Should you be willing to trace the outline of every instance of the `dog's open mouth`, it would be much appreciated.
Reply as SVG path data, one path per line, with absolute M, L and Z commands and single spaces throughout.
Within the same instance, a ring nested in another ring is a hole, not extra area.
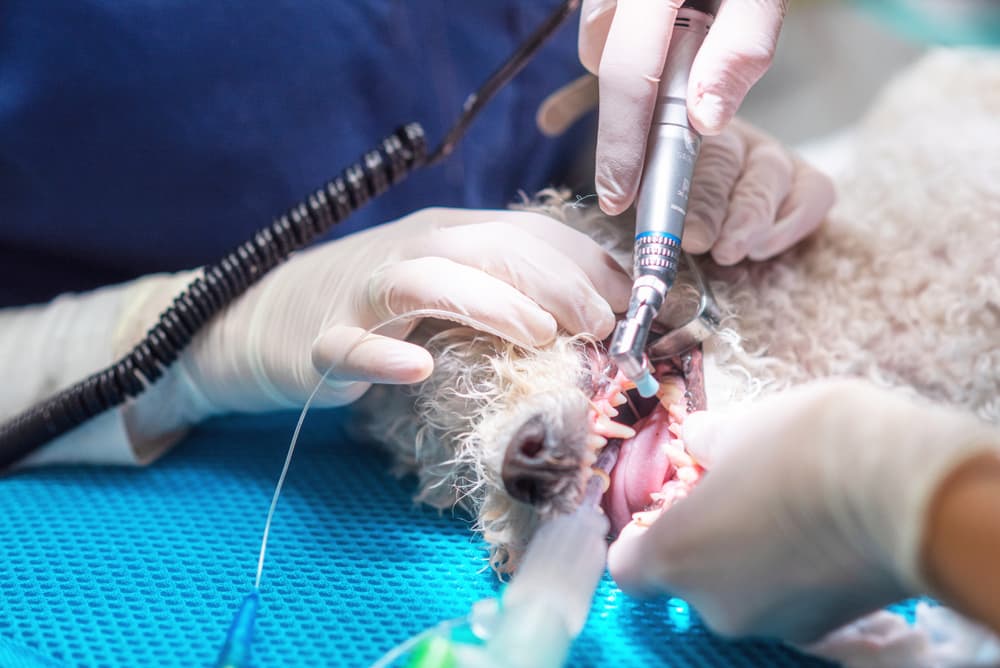
M 630 402 L 633 411 L 622 410 L 620 419 L 634 420 L 635 435 L 622 442 L 617 464 L 611 473 L 610 485 L 602 504 L 616 534 L 632 520 L 641 525 L 649 525 L 666 509 L 687 494 L 703 473 L 703 469 L 687 453 L 681 438 L 683 422 L 687 414 L 706 408 L 701 347 L 679 357 L 654 363 L 654 376 L 660 383 L 660 391 L 655 399 L 643 400 L 633 396 Z

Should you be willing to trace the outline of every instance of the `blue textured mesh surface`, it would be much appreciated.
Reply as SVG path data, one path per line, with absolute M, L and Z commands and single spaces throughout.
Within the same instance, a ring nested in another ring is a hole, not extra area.
M 0 666 L 212 666 L 236 607 L 251 588 L 264 516 L 295 419 L 290 415 L 209 423 L 150 469 L 64 467 L 23 473 L 0 482 L 0 536 L 3 558 L 0 583 Z M 385 459 L 337 435 L 337 414 L 316 412 L 308 419 L 273 526 L 254 647 L 254 666 L 367 666 L 396 644 L 440 620 L 465 614 L 473 602 L 498 592 L 495 577 L 484 569 L 486 553 L 463 519 L 412 504 L 413 483 L 389 476 Z M 827 666 L 772 644 L 754 642 L 728 643 L 710 636 L 682 601 L 638 602 L 626 599 L 606 577 L 599 588 L 588 624 L 572 651 L 571 666 Z

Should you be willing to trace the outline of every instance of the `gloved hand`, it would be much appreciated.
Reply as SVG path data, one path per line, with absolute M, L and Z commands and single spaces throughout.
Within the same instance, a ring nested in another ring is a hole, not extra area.
M 628 208 L 636 194 L 654 102 L 671 35 L 673 23 L 682 0 L 651 1 L 643 0 L 584 0 L 579 31 L 579 56 L 583 65 L 600 78 L 600 111 L 597 150 L 597 191 L 601 207 L 609 214 L 616 215 Z M 749 89 L 770 66 L 788 0 L 770 0 L 751 2 L 724 0 L 715 21 L 692 66 L 688 95 L 689 116 L 695 128 L 703 135 L 719 134 L 732 118 Z
M 831 179 L 805 162 L 778 141 L 739 119 L 734 119 L 720 135 L 704 138 L 693 176 L 682 245 L 690 253 L 699 254 L 711 251 L 714 260 L 722 265 L 731 265 L 748 258 L 755 261 L 767 259 L 785 251 L 813 232 L 822 222 L 834 203 L 835 193 Z
M 916 401 L 858 380 L 816 382 L 772 397 L 728 417 L 706 413 L 693 414 L 686 419 L 683 436 L 689 451 L 710 470 L 696 488 L 645 530 L 630 523 L 610 549 L 609 570 L 625 592 L 642 595 L 668 591 L 691 602 L 712 629 L 727 635 L 765 635 L 797 642 L 810 641 L 864 613 L 919 592 L 928 592 L 922 554 L 925 518 L 934 493 L 949 474 L 970 458 L 1000 448 L 1000 433 L 962 412 Z
M 140 399 L 133 410 L 130 431 L 154 436 L 172 421 L 189 423 L 217 413 L 262 411 L 302 405 L 326 369 L 334 367 L 315 402 L 327 406 L 345 404 L 359 397 L 371 383 L 413 383 L 428 377 L 433 363 L 427 351 L 403 340 L 420 319 L 410 317 L 366 337 L 365 331 L 396 315 L 423 308 L 441 309 L 486 325 L 516 342 L 536 346 L 551 341 L 559 327 L 570 333 L 589 332 L 602 339 L 613 330 L 614 313 L 626 309 L 631 284 L 628 275 L 593 240 L 546 216 L 529 212 L 440 209 L 425 209 L 394 222 L 295 254 L 219 315 L 183 354 L 166 386 L 174 385 L 173 395 L 154 401 Z M 192 275 L 156 279 L 134 294 L 121 321 L 132 324 L 117 338 L 119 354 L 135 343 Z M 167 416 L 163 405 L 172 406 Z
M 700 153 L 693 175 L 682 243 L 683 248 L 694 255 L 711 251 L 715 261 L 722 265 L 733 265 L 747 258 L 757 261 L 770 258 L 788 249 L 813 232 L 822 222 L 834 203 L 835 193 L 831 179 L 773 138 L 737 117 L 720 134 L 703 138 Z M 557 134 L 596 101 L 596 89 L 586 80 L 579 80 L 550 95 L 538 112 L 539 127 L 548 134 Z

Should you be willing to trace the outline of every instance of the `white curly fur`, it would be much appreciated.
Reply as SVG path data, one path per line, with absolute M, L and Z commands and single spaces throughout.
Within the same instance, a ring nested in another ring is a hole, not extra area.
M 592 374 L 586 350 L 595 344 L 585 337 L 559 336 L 551 346 L 527 351 L 487 333 L 441 323 L 421 325 L 411 338 L 422 343 L 436 359 L 431 377 L 415 387 L 375 387 L 358 406 L 365 411 L 367 432 L 395 453 L 398 472 L 416 472 L 421 486 L 417 499 L 443 509 L 457 505 L 475 517 L 475 526 L 491 547 L 490 565 L 502 572 L 513 570 L 540 516 L 567 509 L 593 460 L 593 452 L 581 451 L 578 477 L 565 480 L 566 492 L 550 503 L 535 507 L 514 500 L 506 493 L 500 473 L 506 447 L 520 426 L 535 414 L 544 414 L 558 433 L 579 432 L 576 441 L 583 445 Z
M 1000 57 L 987 53 L 944 51 L 932 54 L 888 87 L 858 131 L 854 169 L 838 181 L 839 201 L 826 224 L 814 237 L 774 261 L 723 268 L 704 262 L 716 296 L 727 315 L 724 330 L 706 345 L 708 397 L 711 406 L 741 401 L 820 377 L 858 376 L 961 406 L 996 424 L 1000 421 Z M 361 404 L 368 407 L 370 432 L 395 452 L 402 469 L 419 472 L 422 499 L 441 508 L 460 503 L 476 516 L 477 526 L 491 546 L 493 567 L 510 570 L 538 520 L 535 510 L 508 497 L 498 476 L 505 446 L 528 413 L 539 409 L 573 417 L 587 407 L 589 373 L 580 342 L 563 336 L 549 349 L 526 351 L 463 327 L 418 331 L 437 358 L 433 377 L 413 390 L 377 388 Z M 549 191 L 520 206 L 543 212 L 586 232 L 627 262 L 629 221 L 610 221 L 595 207 L 567 203 L 560 193 Z
M 851 375 L 867 378 L 879 384 L 908 388 L 927 397 L 965 407 L 989 422 L 1000 423 L 1000 181 L 1000 59 L 996 55 L 944 51 L 932 55 L 889 86 L 858 132 L 854 168 L 837 182 L 839 201 L 825 226 L 805 243 L 773 262 L 710 270 L 718 296 L 732 316 L 727 336 L 714 341 L 710 349 L 720 370 L 755 382 L 730 382 L 733 400 L 758 392 L 770 392 L 814 378 Z

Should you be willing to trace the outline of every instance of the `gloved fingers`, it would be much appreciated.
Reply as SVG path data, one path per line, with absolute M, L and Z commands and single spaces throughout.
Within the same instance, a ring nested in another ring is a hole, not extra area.
M 586 74 L 557 90 L 545 98 L 536 113 L 536 125 L 543 134 L 549 137 L 555 137 L 562 134 L 583 115 L 595 107 L 598 102 L 598 83 L 596 77 L 590 74 Z
M 794 173 L 794 166 L 791 156 L 776 142 L 759 142 L 749 146 L 743 173 L 735 185 L 720 235 L 712 251 L 713 258 L 721 265 L 733 265 L 743 260 L 760 239 L 766 236 L 776 219 L 779 208 L 791 190 Z
M 594 287 L 580 267 L 563 253 L 544 241 L 506 223 L 484 223 L 449 228 L 438 233 L 439 239 L 431 239 L 438 250 L 437 254 L 455 262 L 476 268 L 495 278 L 508 283 L 554 316 L 558 324 L 569 333 L 590 332 L 603 339 L 614 326 L 614 314 L 607 302 Z
M 846 384 L 849 388 L 851 381 L 822 381 L 802 385 L 753 403 L 734 407 L 727 410 L 701 411 L 692 413 L 685 418 L 682 433 L 685 448 L 700 465 L 710 470 L 747 447 L 755 448 L 756 457 L 767 460 L 769 449 L 776 447 L 785 432 L 797 421 L 812 418 L 815 407 L 829 403 L 840 394 L 845 394 L 850 391 L 841 388 Z
M 596 75 L 599 69 L 602 54 L 608 35 L 618 0 L 584 0 L 582 4 L 578 36 L 578 52 L 581 63 L 590 73 Z
M 764 447 L 760 442 L 762 435 L 781 421 L 782 414 L 786 412 L 772 401 L 764 401 L 749 407 L 738 407 L 727 410 L 697 411 L 687 416 L 682 427 L 683 439 L 687 451 L 703 468 L 710 470 L 726 459 L 746 444 L 756 443 Z M 798 405 L 789 401 L 789 410 Z M 772 414 L 776 409 L 778 414 Z
M 631 522 L 623 528 L 608 554 L 608 567 L 612 576 L 624 592 L 634 596 L 645 597 L 667 592 L 690 600 L 691 591 L 705 594 L 705 574 L 712 571 L 707 559 L 719 557 L 726 550 L 713 550 L 711 546 L 730 541 L 729 534 L 715 535 L 721 528 L 730 531 L 735 512 L 726 496 L 721 498 L 709 483 L 718 475 L 711 469 L 739 449 L 748 424 L 746 409 L 737 409 L 728 413 L 700 411 L 688 415 L 684 422 L 682 435 L 686 450 L 709 472 L 692 492 L 663 513 L 650 527 Z M 739 504 L 744 505 L 749 499 L 742 498 Z
M 632 282 L 629 272 L 618 263 L 610 254 L 587 235 L 563 223 L 543 214 L 509 211 L 504 213 L 513 215 L 500 220 L 508 222 L 564 253 L 578 265 L 598 292 L 610 305 L 615 312 L 626 311 L 631 292 Z
M 340 390 L 345 383 L 359 383 L 410 384 L 425 380 L 433 369 L 433 360 L 429 352 L 421 347 L 396 338 L 369 333 L 362 328 L 350 326 L 333 326 L 320 333 L 312 344 L 312 362 L 317 373 L 322 374 L 328 370 L 327 382 Z
M 641 527 L 634 522 L 630 522 L 621 531 L 615 540 L 609 547 L 607 558 L 607 568 L 615 583 L 625 594 L 637 598 L 648 598 L 665 592 L 662 572 L 665 568 L 662 555 L 657 551 L 652 551 L 644 538 L 649 529 Z
M 620 0 L 614 13 L 600 60 L 599 71 L 599 94 L 600 100 L 596 157 L 596 187 L 601 208 L 610 215 L 621 214 L 633 201 L 637 190 L 653 108 L 676 14 L 682 0 Z
M 744 407 L 723 422 L 709 423 L 697 413 L 687 417 L 683 437 L 688 448 L 712 467 L 691 493 L 662 514 L 647 530 L 634 525 L 620 535 L 608 554 L 609 571 L 625 592 L 643 595 L 669 591 L 693 603 L 711 629 L 727 635 L 763 634 L 797 642 L 810 641 L 851 618 L 922 590 L 919 573 L 915 573 L 928 496 L 955 464 L 995 443 L 970 416 L 935 405 L 922 405 L 903 395 L 856 379 L 811 382 Z
M 423 256 L 448 257 L 472 266 L 480 266 L 482 254 L 498 255 L 513 246 L 523 247 L 538 246 L 536 239 L 540 239 L 571 260 L 586 276 L 590 283 L 610 306 L 617 312 L 626 310 L 631 288 L 630 275 L 604 249 L 588 236 L 546 215 L 534 212 L 506 210 L 474 210 L 439 208 L 431 208 L 420 211 L 399 222 L 421 228 L 413 233 L 413 238 L 422 240 L 408 246 L 405 256 L 412 259 Z M 513 233 L 522 236 L 501 239 L 498 247 L 494 241 L 473 238 L 477 224 L 504 224 L 517 228 Z M 471 246 L 460 251 L 463 257 L 473 257 L 472 261 L 459 260 L 449 255 L 452 242 L 446 233 L 455 228 L 465 228 L 467 232 L 462 243 Z M 529 233 L 533 238 L 528 238 L 522 233 Z M 565 302 L 567 294 L 559 298 Z
M 693 175 L 682 242 L 683 248 L 690 253 L 701 254 L 709 251 L 720 235 L 733 189 L 742 171 L 746 152 L 746 146 L 743 136 L 737 132 L 728 130 L 717 136 L 707 137 L 703 140 Z
M 467 323 L 469 319 L 493 329 L 512 341 L 521 345 L 532 346 L 544 345 L 552 341 L 556 334 L 557 324 L 552 315 L 511 285 L 480 270 L 442 257 L 422 257 L 389 265 L 373 273 L 369 283 L 368 299 L 378 322 L 394 316 L 422 309 L 432 308 L 465 317 L 456 321 Z
M 728 631 L 746 608 L 761 603 L 740 595 L 759 586 L 757 569 L 770 567 L 774 546 L 789 535 L 775 528 L 791 521 L 784 513 L 780 501 L 783 493 L 774 473 L 781 468 L 767 452 L 766 436 L 775 418 L 767 408 L 758 420 L 756 406 L 738 408 L 725 415 L 713 413 L 693 413 L 686 418 L 683 435 L 685 446 L 699 462 L 705 461 L 712 467 L 690 494 L 667 509 L 647 528 L 633 522 L 623 529 L 608 553 L 608 570 L 624 592 L 641 597 L 669 592 L 693 603 L 713 629 Z M 733 561 L 734 549 L 740 553 L 737 562 Z
M 791 192 L 779 209 L 777 214 L 778 220 L 755 243 L 749 250 L 748 257 L 755 261 L 764 260 L 780 254 L 811 234 L 819 227 L 834 204 L 836 196 L 833 182 L 829 177 L 798 159 Z
M 726 448 L 732 445 L 733 441 L 726 429 L 727 415 L 714 411 L 698 411 L 687 416 L 684 421 L 683 428 L 683 438 L 686 450 L 704 469 L 711 469 L 720 458 L 725 456 Z M 733 416 L 728 416 L 731 421 Z
M 559 325 L 572 334 L 587 332 L 601 338 L 609 334 L 614 325 L 614 314 L 607 295 L 624 311 L 630 285 L 628 276 L 606 264 L 603 251 L 585 236 L 543 216 L 522 214 L 518 219 L 522 225 L 495 222 L 451 227 L 437 231 L 414 249 L 417 253 L 438 256 L 478 269 L 511 285 L 554 316 Z M 531 228 L 523 225 L 530 220 Z
M 712 135 L 720 133 L 732 119 L 750 88 L 770 68 L 787 5 L 789 0 L 759 0 L 752 2 L 741 0 L 725 0 L 692 65 L 689 80 L 688 97 L 689 119 L 701 135 Z
M 703 496 L 696 488 L 689 497 L 678 502 L 647 528 L 631 521 L 621 532 L 608 551 L 608 570 L 619 587 L 628 595 L 643 598 L 669 593 L 693 602 L 692 596 L 695 592 L 702 593 L 705 585 L 706 559 L 712 555 L 703 549 L 713 541 L 712 532 L 699 517 L 700 513 L 714 514 L 714 509 L 701 502 L 699 497 Z

